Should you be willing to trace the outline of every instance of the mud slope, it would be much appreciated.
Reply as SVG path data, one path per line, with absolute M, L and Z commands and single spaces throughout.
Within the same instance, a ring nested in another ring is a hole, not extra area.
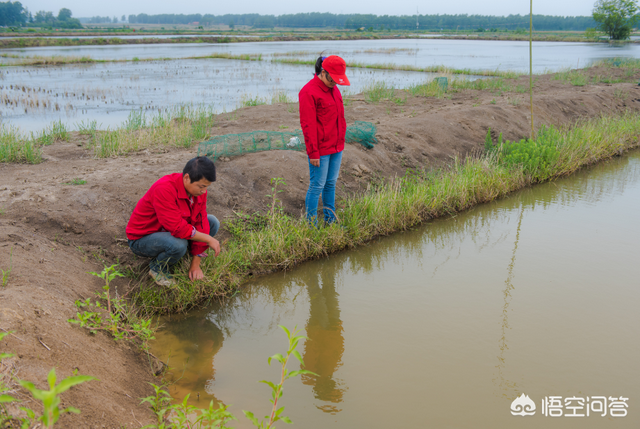
M 69 376 L 76 367 L 81 374 L 92 375 L 100 379 L 76 387 L 63 396 L 65 406 L 73 405 L 83 410 L 80 416 L 64 416 L 61 427 L 70 428 L 140 426 L 138 422 L 147 423 L 150 415 L 138 398 L 151 394 L 147 382 L 153 379 L 150 361 L 132 346 L 115 342 L 103 334 L 93 336 L 66 321 L 75 314 L 74 300 L 88 297 L 101 288 L 100 280 L 86 273 L 101 270 L 102 262 L 138 265 L 126 247 L 124 228 L 134 205 L 153 182 L 162 175 L 181 170 L 187 160 L 195 155 L 195 150 L 172 149 L 161 151 L 146 151 L 114 159 L 95 159 L 76 135 L 71 142 L 59 142 L 45 149 L 46 161 L 39 165 L 0 165 L 0 269 L 9 268 L 11 251 L 12 271 L 7 286 L 0 289 L 0 328 L 16 332 L 0 344 L 0 350 L 17 353 L 10 363 L 20 378 L 31 380 L 44 387 L 47 372 L 55 366 L 61 376 Z M 463 156 L 482 147 L 488 127 L 508 139 L 518 139 L 528 135 L 529 119 L 528 93 L 519 92 L 467 91 L 453 94 L 450 99 L 419 98 L 408 95 L 403 105 L 387 101 L 376 104 L 367 103 L 362 96 L 353 97 L 346 109 L 347 123 L 363 120 L 377 123 L 380 142 L 372 151 L 352 144 L 346 146 L 338 193 L 343 196 L 364 188 L 368 183 L 404 173 L 407 168 L 437 165 L 448 162 L 452 156 Z M 283 177 L 287 184 L 280 196 L 287 212 L 298 215 L 302 211 L 308 175 L 306 155 L 300 152 L 275 151 L 246 155 L 217 163 L 219 180 L 210 189 L 208 210 L 222 219 L 233 216 L 235 211 L 251 212 L 267 208 L 270 178 Z M 536 127 L 544 124 L 565 125 L 586 118 L 628 110 L 640 111 L 640 89 L 631 83 L 572 86 L 547 76 L 538 77 L 536 83 L 535 114 Z M 274 105 L 248 108 L 219 116 L 212 135 L 258 130 L 298 129 L 297 106 Z M 607 75 L 622 74 L 621 70 L 592 68 L 589 73 Z M 62 184 L 76 178 L 86 179 L 86 184 L 77 186 Z M 126 293 L 128 282 L 122 278 L 117 284 L 120 293 Z M 528 79 L 522 78 L 512 86 L 528 87 Z M 398 91 L 397 96 L 404 100 L 406 93 Z

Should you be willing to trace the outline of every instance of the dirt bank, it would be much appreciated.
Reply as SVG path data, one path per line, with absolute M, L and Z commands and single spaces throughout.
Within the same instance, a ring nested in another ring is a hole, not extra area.
M 100 289 L 101 281 L 86 272 L 101 270 L 103 262 L 136 267 L 142 262 L 134 259 L 126 246 L 124 228 L 135 203 L 159 176 L 181 170 L 185 162 L 195 155 L 195 150 L 173 149 L 147 151 L 119 158 L 96 160 L 81 138 L 75 135 L 70 142 L 59 142 L 44 149 L 46 161 L 39 165 L 0 165 L 0 269 L 12 268 L 6 287 L 0 289 L 0 328 L 16 332 L 0 344 L 0 350 L 18 354 L 9 362 L 20 378 L 31 380 L 43 388 L 48 370 L 55 366 L 61 376 L 69 376 L 75 370 L 100 379 L 73 388 L 63 396 L 64 405 L 81 408 L 80 416 L 63 416 L 61 427 L 138 427 L 151 417 L 138 398 L 152 393 L 146 382 L 153 380 L 151 362 L 133 346 L 115 341 L 100 333 L 95 336 L 65 321 L 75 314 L 74 300 L 87 298 Z M 338 196 L 353 194 L 371 182 L 402 174 L 409 168 L 443 164 L 456 155 L 463 156 L 481 148 L 488 128 L 510 140 L 528 136 L 529 118 L 528 94 L 519 91 L 498 93 L 468 90 L 443 99 L 415 97 L 398 90 L 398 102 L 367 103 L 362 95 L 351 98 L 346 109 L 347 123 L 363 120 L 377 123 L 380 142 L 372 151 L 352 144 L 346 146 Z M 306 155 L 299 152 L 278 151 L 250 154 L 217 163 L 219 180 L 210 189 L 208 211 L 225 220 L 239 211 L 250 213 L 267 209 L 270 178 L 283 177 L 287 184 L 280 196 L 288 213 L 297 215 L 302 212 L 308 174 Z M 564 125 L 605 113 L 640 110 L 640 88 L 633 83 L 574 86 L 545 74 L 536 79 L 535 124 Z M 218 117 L 212 135 L 258 130 L 291 130 L 299 127 L 296 105 L 274 105 L 246 108 Z M 593 68 L 584 72 L 591 76 L 623 77 L 623 69 Z M 128 281 L 120 278 L 116 285 L 121 294 L 128 292 Z M 521 91 L 529 83 L 526 77 L 510 83 Z M 87 181 L 81 185 L 64 184 L 76 178 Z

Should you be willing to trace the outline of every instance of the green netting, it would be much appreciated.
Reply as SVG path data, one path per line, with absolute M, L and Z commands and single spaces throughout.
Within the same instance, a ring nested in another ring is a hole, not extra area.
M 206 156 L 211 157 L 214 161 L 222 157 L 231 157 L 253 152 L 273 150 L 296 150 L 301 151 L 305 149 L 303 136 L 301 131 L 291 132 L 258 131 L 244 133 L 223 135 L 212 137 L 210 140 L 200 143 L 198 149 L 198 156 Z
M 347 127 L 345 141 L 352 143 L 359 143 L 369 149 L 373 148 L 373 145 L 377 143 L 378 141 L 375 135 L 376 133 L 376 128 L 374 124 L 370 122 L 359 121 L 355 121 L 354 125 Z
M 208 156 L 215 161 L 222 157 L 231 157 L 253 152 L 273 150 L 292 150 L 301 151 L 305 150 L 304 138 L 301 129 L 293 132 L 257 131 L 244 133 L 216 136 L 199 144 L 198 151 L 198 156 Z M 373 123 L 360 121 L 356 121 L 353 126 L 348 126 L 346 132 L 346 141 L 359 143 L 368 148 L 372 148 L 378 141 L 375 136 L 376 128 Z

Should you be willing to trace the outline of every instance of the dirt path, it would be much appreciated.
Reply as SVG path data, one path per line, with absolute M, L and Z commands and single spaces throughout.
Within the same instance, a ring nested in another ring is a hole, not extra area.
M 89 297 L 101 288 L 100 280 L 86 272 L 101 270 L 103 263 L 119 261 L 122 266 L 140 266 L 126 247 L 124 228 L 134 206 L 151 184 L 164 174 L 181 171 L 186 161 L 195 155 L 195 150 L 146 151 L 115 159 L 94 159 L 77 135 L 71 142 L 59 142 L 45 149 L 45 162 L 39 165 L 0 165 L 0 268 L 12 267 L 7 286 L 0 290 L 0 328 L 16 332 L 0 344 L 0 350 L 18 354 L 9 362 L 19 375 L 43 388 L 47 373 L 54 365 L 61 376 L 70 376 L 74 370 L 100 379 L 73 388 L 63 396 L 64 405 L 81 408 L 80 416 L 63 416 L 61 428 L 138 427 L 149 422 L 150 413 L 138 398 L 151 394 L 152 362 L 134 346 L 110 339 L 106 334 L 94 335 L 66 321 L 75 314 L 74 300 Z M 437 165 L 482 148 L 488 127 L 512 140 L 528 136 L 529 122 L 528 94 L 520 92 L 497 94 L 470 90 L 452 94 L 451 99 L 408 97 L 402 105 L 387 101 L 376 104 L 367 103 L 362 96 L 352 98 L 346 110 L 348 124 L 360 119 L 377 123 L 380 142 L 372 151 L 352 143 L 346 146 L 338 193 L 342 197 L 359 191 L 369 183 L 404 173 L 407 168 Z M 306 154 L 299 152 L 275 151 L 252 154 L 217 163 L 219 179 L 209 192 L 208 211 L 225 220 L 238 211 L 250 213 L 267 208 L 270 178 L 283 177 L 287 183 L 281 196 L 286 212 L 297 215 L 302 212 L 308 177 Z M 631 83 L 573 86 L 546 75 L 537 79 L 535 105 L 536 125 L 563 125 L 598 115 L 640 109 L 640 87 Z M 213 135 L 259 130 L 299 129 L 297 109 L 286 105 L 257 106 L 219 116 Z M 622 69 L 589 69 L 590 75 L 622 75 Z M 128 281 L 121 278 L 116 284 L 121 295 L 128 290 Z M 528 87 L 528 79 L 522 78 L 512 86 Z M 63 184 L 77 178 L 87 181 L 81 185 Z

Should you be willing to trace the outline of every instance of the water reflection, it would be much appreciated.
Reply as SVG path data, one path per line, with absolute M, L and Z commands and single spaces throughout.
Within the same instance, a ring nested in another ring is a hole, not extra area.
M 524 211 L 524 206 L 521 206 L 516 232 L 516 236 L 511 259 L 508 268 L 508 272 L 503 295 L 504 302 L 502 312 L 501 335 L 499 341 L 499 348 L 500 352 L 498 356 L 497 374 L 497 383 L 502 396 L 508 399 L 515 399 L 517 391 L 517 383 L 510 381 L 505 377 L 504 372 L 506 364 L 505 353 L 508 349 L 507 338 L 507 330 L 510 329 L 508 318 L 509 306 L 512 299 L 512 290 L 514 289 L 513 280 L 514 275 L 513 271 L 516 260 L 516 254 L 520 237 L 522 222 Z
M 319 376 L 290 380 L 284 396 L 291 419 L 309 429 L 365 427 L 421 427 L 427 412 L 432 427 L 539 427 L 515 424 L 508 411 L 511 400 L 524 391 L 537 402 L 545 395 L 640 395 L 636 380 L 640 347 L 629 340 L 640 335 L 636 260 L 640 231 L 636 218 L 640 202 L 640 151 L 627 158 L 618 158 L 562 180 L 518 192 L 508 198 L 390 237 L 383 237 L 363 247 L 304 264 L 289 272 L 257 278 L 244 287 L 240 296 L 166 325 L 153 349 L 163 359 L 171 351 L 177 378 L 185 366 L 184 376 L 171 392 L 177 400 L 199 391 L 206 402 L 216 397 L 241 409 L 257 409 L 265 400 L 265 392 L 256 388 L 256 380 L 277 378 L 276 368 L 267 368 L 265 358 L 281 351 L 282 335 L 277 325 L 304 327 L 308 340 L 299 347 L 307 367 Z M 371 404 L 384 403 L 393 413 L 372 412 Z M 584 419 L 584 428 L 597 428 L 600 421 Z M 558 419 L 550 427 L 565 428 Z M 460 413 L 459 404 L 465 404 L 465 413 Z
M 303 384 L 313 386 L 314 398 L 335 404 L 341 403 L 345 389 L 341 380 L 334 378 L 334 374 L 342 364 L 342 356 L 344 352 L 343 323 L 340 319 L 340 311 L 335 282 L 336 282 L 335 268 L 331 262 L 327 261 L 318 273 L 310 271 L 295 277 L 295 281 L 306 286 L 309 297 L 309 316 L 305 328 L 307 339 L 304 345 L 303 359 L 307 369 L 319 375 L 317 376 L 303 376 Z M 334 413 L 342 411 L 335 406 L 326 404 L 318 407 L 324 411 Z

